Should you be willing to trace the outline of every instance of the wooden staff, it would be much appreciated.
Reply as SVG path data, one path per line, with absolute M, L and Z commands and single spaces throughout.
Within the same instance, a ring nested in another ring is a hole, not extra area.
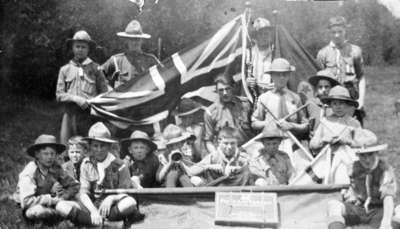
M 313 160 L 313 156 L 312 155 L 309 151 L 309 150 L 305 148 L 293 134 L 288 130 L 287 130 L 285 131 L 284 131 L 293 142 L 305 153 L 309 160 Z M 262 104 L 266 111 L 270 114 L 273 119 L 273 120 L 279 127 L 279 121 L 274 114 L 270 111 L 268 107 L 263 104 Z
M 290 117 L 297 113 L 301 110 L 305 108 L 309 105 L 311 104 L 309 103 L 307 103 L 303 105 L 298 108 L 293 112 L 292 113 L 287 115 L 284 118 L 283 116 L 283 120 L 285 120 Z M 247 142 L 242 145 L 241 148 L 245 148 L 251 144 L 260 137 L 261 137 L 262 133 L 259 133 L 259 134 L 251 139 Z M 267 126 L 269 124 L 268 122 Z

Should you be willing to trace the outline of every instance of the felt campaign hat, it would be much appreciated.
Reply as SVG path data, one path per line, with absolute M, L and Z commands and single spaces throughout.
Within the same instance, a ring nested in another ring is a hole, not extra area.
M 326 80 L 330 82 L 332 87 L 333 87 L 340 84 L 336 79 L 335 75 L 333 74 L 331 70 L 327 69 L 323 69 L 325 70 L 318 71 L 316 75 L 312 76 L 308 79 L 308 82 L 315 87 L 321 79 Z
M 147 39 L 151 38 L 151 35 L 149 34 L 143 33 L 141 24 L 137 20 L 133 20 L 126 26 L 125 31 L 121 32 L 118 32 L 117 35 L 118 36 L 126 38 L 140 38 Z
M 36 139 L 33 145 L 29 146 L 27 150 L 26 151 L 29 156 L 34 157 L 34 154 L 38 149 L 43 148 L 48 146 L 54 148 L 58 154 L 63 153 L 61 152 L 65 151 L 66 147 L 65 145 L 58 143 L 57 144 L 56 137 L 52 135 L 43 134 L 36 138 Z
M 80 30 L 75 33 L 72 39 L 67 39 L 67 43 L 68 45 L 72 44 L 75 41 L 80 41 L 85 42 L 89 44 L 90 48 L 94 48 L 96 46 L 96 42 L 92 40 L 90 36 L 86 31 L 82 30 Z
M 270 21 L 265 18 L 260 17 L 256 18 L 253 22 L 253 29 L 256 31 L 258 31 L 262 29 L 268 29 L 272 28 Z
M 371 131 L 366 129 L 360 129 L 356 131 L 355 132 L 354 137 L 354 141 L 356 146 L 355 151 L 358 154 L 368 153 L 381 151 L 387 149 L 388 145 L 386 144 L 378 144 L 378 140 L 376 135 Z
M 117 141 L 116 141 L 111 138 L 111 134 L 108 128 L 101 122 L 97 122 L 91 126 L 88 132 L 88 137 L 83 138 L 87 140 L 94 140 L 98 141 L 112 144 L 113 143 L 117 143 Z
M 272 127 L 268 127 L 270 128 L 264 128 L 262 134 L 255 140 L 260 141 L 264 139 L 281 139 L 281 140 L 286 138 L 283 134 L 279 129 Z
M 295 71 L 295 67 L 288 62 L 289 61 L 283 58 L 277 58 L 273 60 L 270 66 L 270 68 L 264 73 L 282 72 L 291 72 Z
M 180 102 L 176 108 L 173 112 L 173 115 L 180 117 L 190 115 L 200 110 L 205 109 L 203 105 L 189 98 L 182 98 Z
M 358 107 L 358 102 L 351 98 L 349 91 L 344 87 L 339 85 L 337 85 L 331 89 L 328 96 L 326 97 L 321 98 L 321 101 L 324 103 L 328 104 L 333 100 L 339 100 L 348 102 L 352 105 L 356 107 Z
M 173 124 L 169 124 L 164 130 L 163 132 L 163 136 L 166 142 L 165 144 L 168 146 L 168 145 L 184 141 L 190 139 L 197 138 L 192 134 L 190 133 L 185 131 L 181 128 Z
M 133 141 L 140 141 L 144 142 L 150 147 L 151 151 L 153 151 L 157 149 L 157 145 L 153 142 L 147 133 L 139 130 L 133 131 L 129 138 L 122 139 L 121 142 L 122 148 L 127 147 Z
M 330 18 L 328 24 L 328 28 L 335 27 L 333 26 L 338 26 L 349 27 L 345 18 L 341 16 L 337 16 Z

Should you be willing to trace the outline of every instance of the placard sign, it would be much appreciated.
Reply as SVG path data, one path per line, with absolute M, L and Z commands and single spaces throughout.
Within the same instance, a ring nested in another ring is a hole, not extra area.
M 277 193 L 268 193 L 260 192 L 254 193 L 232 192 L 217 192 L 215 196 L 215 224 L 218 225 L 245 226 L 268 227 L 276 227 L 279 222 L 277 198 Z

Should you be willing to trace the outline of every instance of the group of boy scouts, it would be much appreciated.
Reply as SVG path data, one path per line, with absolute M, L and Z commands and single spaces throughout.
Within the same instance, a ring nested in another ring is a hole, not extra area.
M 223 75 L 216 77 L 215 84 L 219 99 L 207 108 L 191 99 L 183 99 L 173 113 L 178 122 L 166 126 L 160 135 L 155 134 L 152 139 L 144 130 L 132 129 L 131 136 L 115 141 L 110 123 L 97 121 L 89 115 L 89 99 L 142 75 L 151 65 L 161 64 L 155 56 L 142 52 L 141 43 L 152 36 L 143 33 L 140 23 L 135 20 L 129 23 L 124 32 L 117 33 L 127 44 L 127 52 L 111 56 L 101 67 L 87 56 L 95 44 L 86 31 L 79 31 L 68 42 L 75 57 L 60 69 L 56 94 L 57 100 L 65 105 L 61 128 L 60 143 L 51 135 L 40 135 L 26 151 L 34 160 L 27 164 L 20 174 L 17 190 L 19 203 L 25 218 L 32 221 L 59 218 L 67 219 L 76 224 L 90 226 L 100 226 L 120 222 L 126 226 L 145 217 L 138 210 L 136 200 L 127 194 L 105 195 L 98 191 L 105 189 L 129 188 L 176 187 L 270 185 L 289 185 L 298 172 L 293 157 L 299 148 L 308 152 L 311 158 L 329 148 L 333 155 L 332 164 L 340 160 L 345 172 L 332 178 L 331 183 L 347 183 L 351 186 L 343 192 L 343 201 L 331 200 L 328 205 L 329 229 L 344 228 L 348 225 L 371 223 L 373 218 L 377 218 L 377 228 L 392 228 L 394 209 L 393 199 L 396 192 L 396 185 L 392 167 L 378 156 L 388 145 L 380 144 L 375 134 L 362 128 L 363 109 L 365 94 L 365 79 L 363 74 L 361 48 L 346 41 L 346 20 L 342 17 L 330 18 L 328 28 L 332 42 L 318 52 L 317 59 L 323 69 L 307 80 L 314 88 L 314 97 L 308 98 L 305 104 L 300 95 L 288 89 L 287 84 L 295 68 L 284 58 L 271 59 L 271 26 L 268 20 L 258 17 L 253 24 L 255 42 L 252 51 L 253 76 L 247 80 L 248 85 L 260 93 L 254 107 L 244 98 L 234 94 L 235 82 Z M 241 146 L 250 141 L 258 141 L 263 147 L 255 152 L 248 152 Z M 67 161 L 60 165 L 59 158 L 66 151 Z

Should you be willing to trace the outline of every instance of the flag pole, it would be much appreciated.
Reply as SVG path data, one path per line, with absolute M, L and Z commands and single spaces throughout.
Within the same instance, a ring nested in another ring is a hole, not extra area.
M 241 76 L 242 86 L 246 96 L 252 104 L 253 102 L 254 104 L 254 100 L 250 92 L 246 82 L 246 73 L 247 73 L 246 69 L 248 60 L 251 57 L 247 57 L 248 52 L 247 51 L 247 39 L 249 39 L 250 38 L 248 32 L 247 27 L 250 20 L 250 12 L 251 14 L 250 6 L 250 2 L 246 1 L 246 8 L 243 16 L 242 17 L 242 55 L 241 72 Z

